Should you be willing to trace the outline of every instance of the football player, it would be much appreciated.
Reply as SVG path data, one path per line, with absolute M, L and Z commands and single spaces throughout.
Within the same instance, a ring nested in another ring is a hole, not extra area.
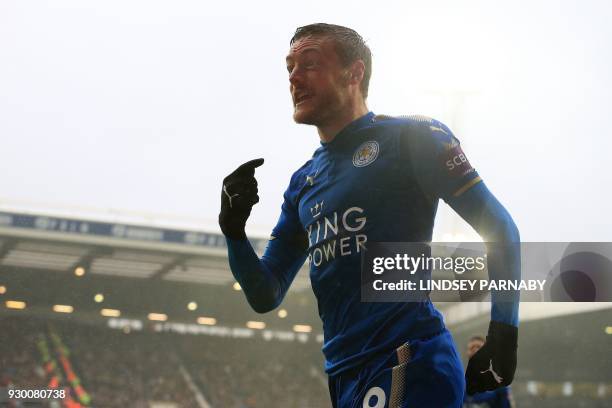
M 373 114 L 366 105 L 371 72 L 371 52 L 360 35 L 350 28 L 328 24 L 312 24 L 297 29 L 291 40 L 286 62 L 295 122 L 315 126 L 321 146 L 290 178 L 279 218 L 263 256 L 259 258 L 248 241 L 244 229 L 253 205 L 259 201 L 255 169 L 263 164 L 264 159 L 255 159 L 242 165 L 223 180 L 219 226 L 226 237 L 230 267 L 253 309 L 260 313 L 271 311 L 280 304 L 300 267 L 309 258 L 311 284 L 317 299 L 324 335 L 323 351 L 333 407 L 461 407 L 465 391 L 475 393 L 507 385 L 512 381 L 516 364 L 516 348 L 518 320 L 518 293 L 508 296 L 492 293 L 491 323 L 486 343 L 470 362 L 465 377 L 459 356 L 441 315 L 428 299 L 417 302 L 360 302 L 360 270 L 361 254 L 370 242 L 431 242 L 438 199 L 443 199 L 480 234 L 485 242 L 519 243 L 519 233 L 510 215 L 487 188 L 481 177 L 471 165 L 451 130 L 439 121 L 421 116 L 397 118 Z M 488 271 L 491 278 L 520 279 L 520 255 L 518 245 L 507 245 L 504 250 L 488 249 Z

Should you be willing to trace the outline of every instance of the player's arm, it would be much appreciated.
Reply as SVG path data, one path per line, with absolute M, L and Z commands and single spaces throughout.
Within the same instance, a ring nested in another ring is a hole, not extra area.
M 425 174 L 421 177 L 423 189 L 433 197 L 441 197 L 465 220 L 476 230 L 486 244 L 489 279 L 495 280 L 521 280 L 520 263 L 520 238 L 518 228 L 508 212 L 487 187 L 481 177 L 471 165 L 461 147 L 459 142 L 445 125 L 430 118 L 429 122 L 421 123 L 419 127 L 421 139 L 418 152 L 422 158 L 420 172 Z M 518 327 L 519 292 L 492 292 L 491 321 Z
M 248 240 L 235 240 L 227 238 L 229 264 L 233 275 L 242 288 L 251 307 L 258 313 L 265 313 L 274 309 L 281 303 L 292 281 L 306 259 L 306 253 L 297 246 L 280 239 L 274 239 L 269 242 L 264 254 L 260 260 Z
M 434 198 L 441 197 L 480 234 L 487 247 L 487 263 L 489 278 L 495 280 L 517 280 L 521 279 L 520 262 L 520 239 L 519 232 L 511 216 L 485 185 L 480 176 L 470 164 L 459 143 L 450 130 L 440 122 L 430 119 L 429 122 L 420 122 L 418 135 L 420 143 L 416 151 L 420 159 L 417 173 L 421 174 L 422 188 Z M 492 390 L 511 383 L 516 369 L 516 351 L 517 347 L 519 292 L 499 292 L 493 291 L 491 295 L 491 320 L 485 345 L 469 361 L 466 374 L 467 394 Z
M 258 257 L 247 238 L 244 229 L 253 205 L 259 201 L 257 183 L 254 177 L 255 168 L 263 164 L 263 159 L 256 159 L 244 164 L 224 179 L 221 197 L 221 211 L 219 217 L 219 224 L 226 238 L 230 268 L 235 278 L 241 286 L 251 307 L 258 313 L 264 313 L 274 309 L 281 303 L 290 285 L 306 258 L 306 241 L 295 226 L 291 223 L 293 216 L 287 200 L 283 205 L 283 212 L 275 230 L 287 230 L 291 227 L 295 228 L 296 235 L 284 234 L 282 238 L 270 240 L 262 258 Z
M 480 181 L 461 194 L 447 198 L 447 203 L 465 220 L 476 230 L 485 243 L 487 250 L 487 263 L 489 279 L 494 280 L 521 280 L 520 257 L 520 238 L 518 229 L 509 213 L 490 191 L 482 180 Z M 491 320 L 518 328 L 519 291 L 491 292 Z
M 486 244 L 488 273 L 491 280 L 521 280 L 520 261 L 520 238 L 518 229 L 509 213 L 490 191 L 470 164 L 457 141 L 442 154 L 443 167 L 440 185 L 444 186 L 443 197 L 450 206 L 477 231 Z M 491 320 L 485 345 L 470 359 L 466 372 L 466 390 L 468 394 L 490 390 L 509 385 L 513 379 L 516 368 L 517 358 L 519 291 L 491 292 Z
M 518 230 L 510 215 L 481 180 L 462 194 L 446 200 L 450 206 L 460 215 L 480 234 L 487 246 L 487 264 L 490 280 L 521 280 L 520 263 L 520 239 Z M 493 290 L 491 294 L 491 320 L 485 345 L 469 360 L 466 375 L 466 385 L 468 394 L 490 390 L 512 383 L 517 362 L 519 291 L 507 291 L 501 292 Z

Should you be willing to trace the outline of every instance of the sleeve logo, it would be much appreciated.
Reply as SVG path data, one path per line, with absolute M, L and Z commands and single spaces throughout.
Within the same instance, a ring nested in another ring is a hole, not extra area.
M 444 156 L 447 160 L 445 162 L 446 167 L 450 174 L 454 176 L 459 177 L 463 176 L 469 173 L 474 170 L 470 164 L 467 158 L 461 149 L 460 145 L 456 145 L 447 151 Z

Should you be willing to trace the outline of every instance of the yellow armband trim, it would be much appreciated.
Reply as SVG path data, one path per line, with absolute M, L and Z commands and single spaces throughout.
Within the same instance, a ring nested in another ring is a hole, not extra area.
M 453 197 L 457 197 L 459 196 L 476 184 L 482 180 L 480 176 L 477 177 L 471 180 L 459 189 L 453 194 Z

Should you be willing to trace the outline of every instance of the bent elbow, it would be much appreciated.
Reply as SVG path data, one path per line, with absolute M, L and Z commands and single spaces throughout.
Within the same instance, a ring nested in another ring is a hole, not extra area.
M 259 294 L 259 296 L 253 297 L 247 297 L 248 302 L 251 307 L 256 313 L 260 314 L 264 314 L 269 312 L 275 309 L 279 305 L 281 300 L 274 293 L 270 292 L 265 294 Z
M 503 242 L 521 242 L 521 235 L 513 219 L 509 215 L 504 224 Z
M 516 243 L 520 242 L 520 233 L 518 228 L 512 218 L 508 215 L 503 224 L 502 232 L 501 237 L 501 242 Z
M 520 243 L 520 234 L 517 226 L 509 214 L 503 217 L 499 217 L 495 220 L 491 220 L 486 224 L 483 232 L 481 235 L 485 241 L 500 243 Z
M 275 306 L 274 305 L 264 304 L 253 304 L 251 303 L 250 305 L 255 312 L 259 314 L 264 314 L 274 310 Z

